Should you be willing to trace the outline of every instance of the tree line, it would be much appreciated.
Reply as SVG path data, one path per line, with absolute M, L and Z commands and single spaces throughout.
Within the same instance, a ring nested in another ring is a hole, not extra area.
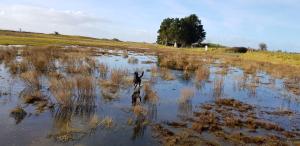
M 199 44 L 205 40 L 206 34 L 200 19 L 199 19 L 197 15 L 193 14 L 189 16 L 182 18 L 167 18 L 163 20 L 158 31 L 157 43 L 159 44 L 166 45 L 173 45 L 185 47 L 191 46 L 192 44 L 197 43 Z

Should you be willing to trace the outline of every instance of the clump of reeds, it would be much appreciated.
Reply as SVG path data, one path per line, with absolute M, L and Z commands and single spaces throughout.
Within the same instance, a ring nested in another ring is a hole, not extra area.
M 116 69 L 112 69 L 111 72 L 111 77 L 110 79 L 112 84 L 117 85 L 121 85 L 123 83 L 124 79 L 128 74 L 128 70 Z
M 51 57 L 49 56 L 48 56 L 44 53 L 33 53 L 34 55 L 29 56 L 31 57 L 31 61 L 37 71 L 39 71 L 43 73 L 48 71 L 48 67 L 49 61 L 47 58 Z
M 10 73 L 14 75 L 17 74 L 25 72 L 29 70 L 29 65 L 27 61 L 23 60 L 21 62 L 15 61 L 17 60 L 13 60 L 6 64 L 7 68 L 8 67 Z
M 87 57 L 86 59 L 85 57 L 85 60 L 89 67 L 93 70 L 96 68 L 96 60 L 92 58 Z
M 35 89 L 39 89 L 41 85 L 40 84 L 39 80 L 39 76 L 37 72 L 35 71 L 29 71 L 22 73 L 20 76 L 23 81 L 24 81 L 27 86 L 32 88 Z
M 93 69 L 89 66 L 86 64 L 81 63 L 79 64 L 71 63 L 67 65 L 67 69 L 66 67 L 68 73 L 77 74 L 91 74 Z
M 138 59 L 134 57 L 132 57 L 132 56 L 128 58 L 128 63 L 133 64 L 137 64 L 138 63 Z
M 162 79 L 167 80 L 174 80 L 175 78 L 172 73 L 171 73 L 169 69 L 165 68 L 161 68 L 160 70 L 160 74 L 162 78 Z
M 104 78 L 107 76 L 108 70 L 109 69 L 107 65 L 103 63 L 100 63 L 98 67 L 99 69 L 100 75 L 103 79 Z
M 158 58 L 158 62 L 161 67 L 164 67 L 172 69 L 181 70 L 188 70 L 192 71 L 196 69 L 197 69 L 198 66 L 203 64 L 203 61 L 197 57 L 196 57 L 192 55 L 184 55 L 177 53 L 179 54 L 170 53 L 172 54 L 167 54 L 159 55 Z
M 111 71 L 111 75 L 110 79 L 106 80 L 100 79 L 100 85 L 102 89 L 101 90 L 102 96 L 106 99 L 114 99 L 118 96 L 118 92 L 121 86 L 122 87 L 123 85 L 127 85 L 127 82 L 126 77 L 128 74 L 128 70 L 116 69 L 112 69 Z
M 0 49 L 0 61 L 4 61 L 5 64 L 10 63 L 8 62 L 14 61 L 17 55 L 17 49 L 15 48 L 11 48 L 9 49 Z
M 126 50 L 124 50 L 122 56 L 123 54 L 123 58 L 128 58 L 129 54 L 128 56 L 128 51 Z
M 73 97 L 72 99 L 74 87 L 74 81 L 66 79 L 65 78 L 61 79 L 52 78 L 50 81 L 50 89 L 53 95 L 59 104 L 63 106 L 68 107 L 72 106 L 73 102 Z
M 77 95 L 82 98 L 87 98 L 96 96 L 95 95 L 95 91 L 94 93 L 95 89 L 94 78 L 89 76 L 75 76 L 74 81 L 75 79 L 75 85 L 77 88 Z
M 28 61 L 24 60 L 22 60 L 22 61 L 18 63 L 19 73 L 23 73 L 29 70 L 29 65 Z
M 181 103 L 185 103 L 189 100 L 194 96 L 194 90 L 190 88 L 184 88 L 182 89 L 180 94 L 181 94 L 179 101 Z
M 12 61 L 13 62 L 8 63 L 7 65 L 9 68 L 9 72 L 14 75 L 15 74 L 19 73 L 18 72 L 18 64 L 17 63 Z

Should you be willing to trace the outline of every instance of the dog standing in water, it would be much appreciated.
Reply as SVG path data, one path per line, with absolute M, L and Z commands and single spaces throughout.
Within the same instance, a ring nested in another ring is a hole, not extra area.
M 144 70 L 140 76 L 139 77 L 139 73 L 136 71 L 134 74 L 134 81 L 133 79 L 134 86 L 134 90 L 138 85 L 140 88 L 141 84 L 141 78 L 142 78 L 144 74 Z

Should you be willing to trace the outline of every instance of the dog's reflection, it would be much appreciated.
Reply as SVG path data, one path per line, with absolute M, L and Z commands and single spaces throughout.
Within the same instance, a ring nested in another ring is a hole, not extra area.
M 142 99 L 140 93 L 141 95 L 141 87 L 137 87 L 139 88 L 134 89 L 134 91 L 132 95 L 132 105 L 133 109 L 139 109 L 137 110 L 138 112 L 133 114 L 135 114 L 135 119 L 133 124 L 134 124 L 132 137 L 130 138 L 133 140 L 137 139 L 138 137 L 142 137 L 144 134 L 146 127 L 145 123 L 146 119 L 146 115 L 144 115 L 144 113 L 139 111 L 140 107 L 142 110 Z
M 134 89 L 134 91 L 132 95 L 132 105 L 136 105 L 139 98 L 139 104 L 141 101 L 141 97 L 140 93 L 141 87 L 136 88 L 138 89 Z

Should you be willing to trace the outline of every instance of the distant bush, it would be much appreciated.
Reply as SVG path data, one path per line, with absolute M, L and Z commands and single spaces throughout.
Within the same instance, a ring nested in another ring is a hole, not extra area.
M 113 38 L 112 41 L 115 41 L 120 42 L 122 41 L 116 38 Z
M 259 49 L 262 51 L 267 51 L 267 44 L 263 43 L 260 43 L 259 45 Z
M 234 48 L 230 48 L 226 49 L 226 52 L 239 53 L 247 53 L 248 49 L 249 48 L 243 47 L 232 47 Z

